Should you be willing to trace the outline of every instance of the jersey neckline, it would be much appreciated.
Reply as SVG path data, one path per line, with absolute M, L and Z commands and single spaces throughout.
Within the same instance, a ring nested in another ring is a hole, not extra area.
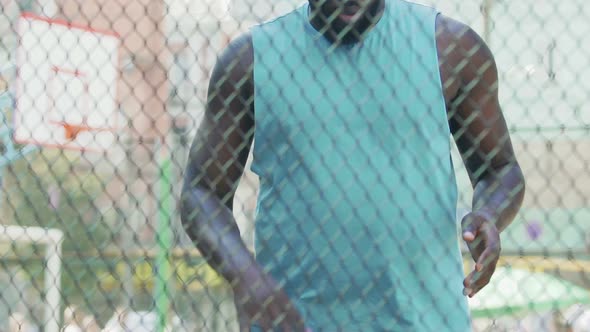
M 385 25 L 384 21 L 388 19 L 390 8 L 390 0 L 384 0 L 384 6 L 382 16 L 372 29 L 369 31 L 364 39 L 358 42 L 351 44 L 334 46 L 331 42 L 311 24 L 310 17 L 310 9 L 309 2 L 306 1 L 300 8 L 301 15 L 304 19 L 305 30 L 320 44 L 325 47 L 335 50 L 337 49 L 348 50 L 358 48 L 378 34 L 381 29 L 381 27 Z

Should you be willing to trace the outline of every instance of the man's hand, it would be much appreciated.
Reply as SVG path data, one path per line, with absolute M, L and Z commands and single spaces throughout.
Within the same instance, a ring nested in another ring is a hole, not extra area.
M 238 283 L 233 288 L 234 295 L 236 306 L 240 320 L 240 331 L 250 331 L 249 326 L 253 323 L 260 326 L 265 331 L 273 331 L 277 330 L 289 332 L 308 332 L 304 325 L 303 317 L 297 310 L 284 291 L 269 277 L 261 273 L 256 273 L 257 277 L 254 278 L 250 277 L 248 281 Z
M 464 295 L 472 297 L 484 287 L 488 284 L 495 270 L 501 251 L 501 245 L 499 232 L 495 224 L 495 220 L 490 213 L 483 211 L 475 211 L 465 216 L 462 221 L 463 237 L 467 244 L 473 259 L 476 263 L 475 268 L 464 280 Z

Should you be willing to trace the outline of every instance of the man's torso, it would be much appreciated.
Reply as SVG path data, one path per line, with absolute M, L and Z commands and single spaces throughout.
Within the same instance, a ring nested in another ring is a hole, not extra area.
M 310 30 L 302 9 L 253 31 L 255 111 L 256 126 L 253 169 L 262 178 L 256 221 L 257 258 L 284 287 L 316 329 L 338 326 L 344 329 L 417 331 L 438 330 L 459 331 L 468 329 L 466 305 L 461 293 L 462 270 L 456 234 L 455 216 L 456 190 L 450 155 L 450 141 L 446 110 L 458 88 L 453 78 L 453 59 L 445 59 L 441 48 L 452 39 L 435 36 L 437 13 L 424 7 L 394 0 L 387 3 L 406 15 L 388 12 L 362 44 L 334 50 Z

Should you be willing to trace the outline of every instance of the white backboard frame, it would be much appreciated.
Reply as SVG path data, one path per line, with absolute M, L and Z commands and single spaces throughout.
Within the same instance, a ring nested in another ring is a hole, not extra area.
M 16 107 L 14 115 L 15 130 L 13 139 L 20 144 L 33 144 L 64 149 L 91 151 L 104 151 L 114 144 L 120 127 L 120 116 L 117 101 L 117 83 L 119 75 L 119 56 L 120 38 L 115 32 L 101 31 L 60 20 L 44 18 L 30 13 L 23 13 L 19 19 L 18 26 L 19 43 L 17 52 Z

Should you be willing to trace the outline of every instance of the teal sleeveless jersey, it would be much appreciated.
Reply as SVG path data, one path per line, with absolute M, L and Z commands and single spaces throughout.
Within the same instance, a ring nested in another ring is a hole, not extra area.
M 387 0 L 383 16 L 362 42 L 333 48 L 310 24 L 307 4 L 284 16 L 253 28 L 255 99 L 255 133 L 252 170 L 261 178 L 255 225 L 255 245 L 257 261 L 282 285 L 304 316 L 307 325 L 315 331 L 469 331 L 470 323 L 466 300 L 462 293 L 463 268 L 460 254 L 456 218 L 457 189 L 450 154 L 451 141 L 438 63 L 435 35 L 436 10 L 399 0 Z

